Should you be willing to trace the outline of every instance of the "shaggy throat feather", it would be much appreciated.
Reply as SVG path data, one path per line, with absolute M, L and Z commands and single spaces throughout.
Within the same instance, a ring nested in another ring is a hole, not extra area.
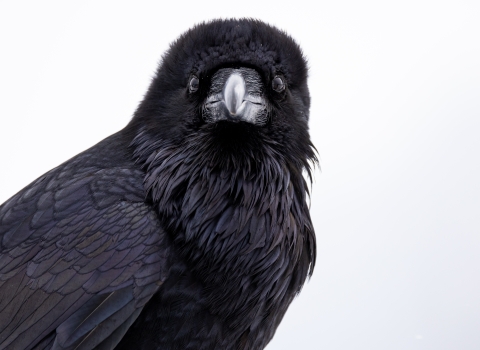
M 235 159 L 221 165 L 215 161 L 215 154 L 206 143 L 193 142 L 188 145 L 179 146 L 162 144 L 157 151 L 146 158 L 145 165 L 147 170 L 144 185 L 168 231 L 182 251 L 195 266 L 214 268 L 219 272 L 227 273 L 232 269 L 250 272 L 261 266 L 267 268 L 263 261 L 278 247 L 291 252 L 292 262 L 297 262 L 302 249 L 301 238 L 298 234 L 302 223 L 296 222 L 293 214 L 301 208 L 295 197 L 289 171 L 271 154 L 260 161 L 251 158 L 251 165 L 236 166 Z M 136 153 L 142 159 L 141 149 Z

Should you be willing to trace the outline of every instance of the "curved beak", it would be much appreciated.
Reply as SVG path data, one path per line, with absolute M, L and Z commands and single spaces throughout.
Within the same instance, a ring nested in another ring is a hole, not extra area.
M 237 69 L 229 68 L 224 68 L 216 72 L 212 78 L 211 92 L 206 100 L 204 114 L 205 120 L 209 122 L 214 122 L 224 120 L 235 122 L 243 121 L 255 124 L 264 124 L 266 121 L 266 104 L 263 96 L 263 85 L 259 74 L 255 70 L 247 68 L 241 68 Z

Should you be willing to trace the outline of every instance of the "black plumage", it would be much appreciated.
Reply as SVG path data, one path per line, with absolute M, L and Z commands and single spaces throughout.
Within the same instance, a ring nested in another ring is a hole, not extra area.
M 0 206 L 0 349 L 262 349 L 269 342 L 292 300 L 312 271 L 315 260 L 315 238 L 307 204 L 307 185 L 302 174 L 316 159 L 308 134 L 309 98 L 306 63 L 298 46 L 288 35 L 258 20 L 218 20 L 196 26 L 180 37 L 165 55 L 146 95 L 129 124 L 122 130 L 45 174 Z

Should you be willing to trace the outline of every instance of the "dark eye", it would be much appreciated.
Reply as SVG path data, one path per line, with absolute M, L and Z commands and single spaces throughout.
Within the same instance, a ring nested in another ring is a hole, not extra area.
M 191 93 L 196 92 L 199 88 L 199 80 L 196 76 L 192 76 L 190 79 L 189 84 L 189 92 Z
M 285 84 L 284 81 L 281 76 L 277 76 L 273 79 L 272 84 L 273 91 L 274 90 L 278 92 L 282 92 L 285 88 Z

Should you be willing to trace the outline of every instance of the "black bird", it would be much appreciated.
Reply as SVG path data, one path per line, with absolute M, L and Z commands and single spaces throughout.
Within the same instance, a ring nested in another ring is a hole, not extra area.
M 303 175 L 317 159 L 308 134 L 309 103 L 306 62 L 298 45 L 284 32 L 257 20 L 217 20 L 195 26 L 172 44 L 162 61 L 148 91 L 129 124 L 122 130 L 43 175 L 0 206 L 0 349 L 263 349 L 273 336 L 289 305 L 313 270 L 315 259 L 315 238 L 307 203 L 308 187 Z

